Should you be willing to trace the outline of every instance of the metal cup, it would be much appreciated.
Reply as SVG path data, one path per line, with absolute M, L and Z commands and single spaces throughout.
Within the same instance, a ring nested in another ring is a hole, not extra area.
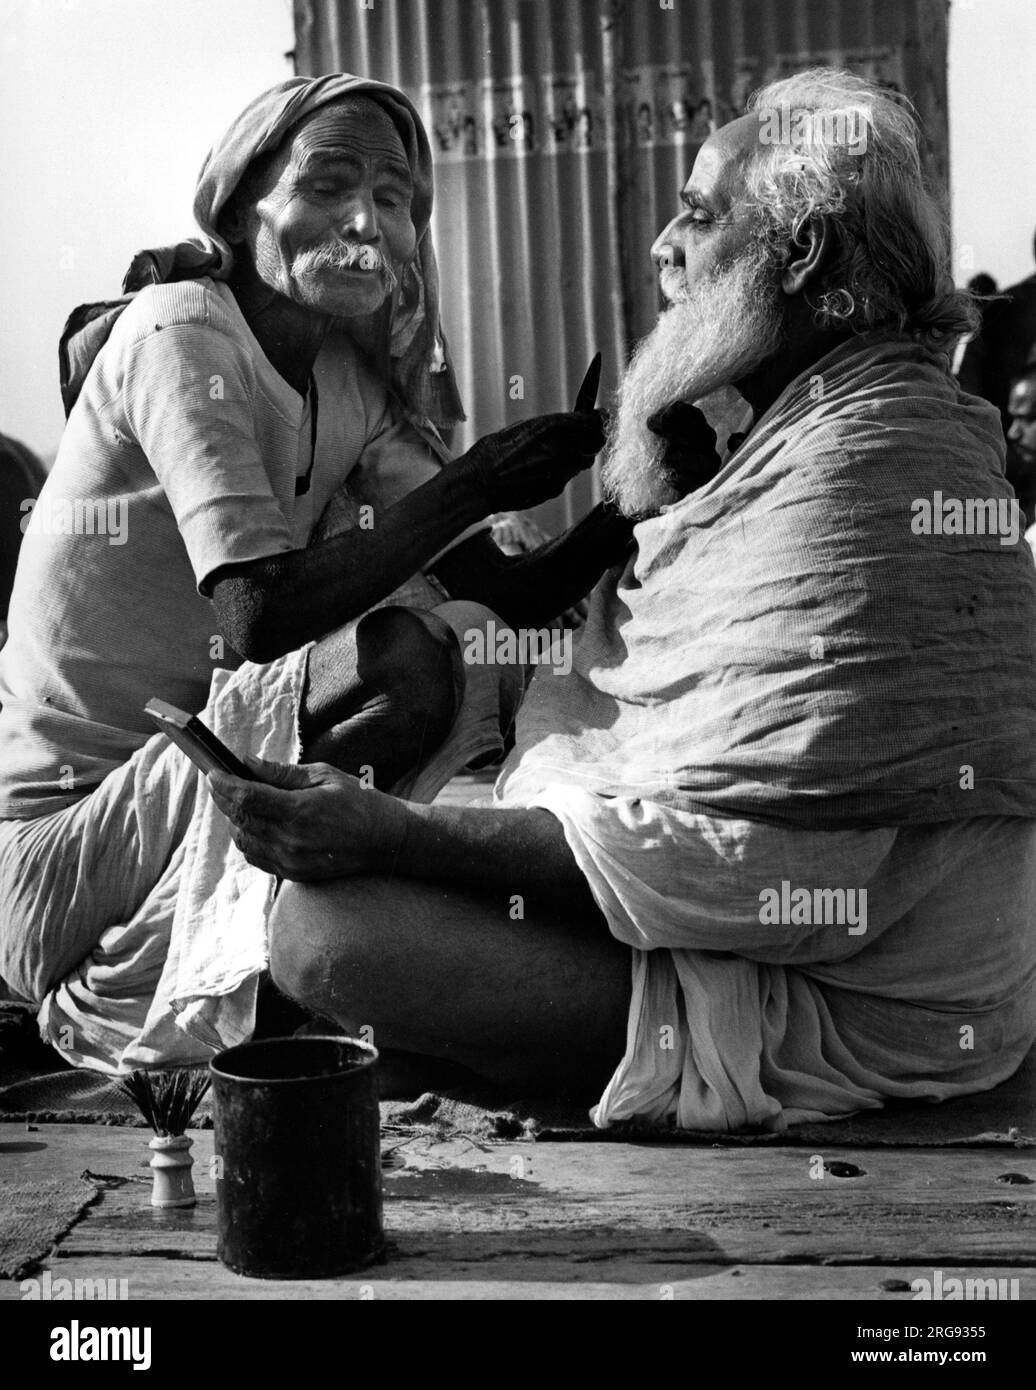
M 223 1162 L 217 1167 L 218 1257 L 230 1270 L 253 1277 L 286 1279 L 342 1275 L 361 1269 L 381 1256 L 383 1244 L 379 1111 L 375 1047 L 349 1037 L 308 1036 L 244 1043 L 212 1058 L 215 1154 Z

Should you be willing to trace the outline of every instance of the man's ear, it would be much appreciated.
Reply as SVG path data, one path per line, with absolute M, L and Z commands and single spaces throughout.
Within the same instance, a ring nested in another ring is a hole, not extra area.
M 833 237 L 829 219 L 821 216 L 810 219 L 791 248 L 791 255 L 782 273 L 781 288 L 788 296 L 802 292 L 808 284 L 818 276 L 833 244 Z

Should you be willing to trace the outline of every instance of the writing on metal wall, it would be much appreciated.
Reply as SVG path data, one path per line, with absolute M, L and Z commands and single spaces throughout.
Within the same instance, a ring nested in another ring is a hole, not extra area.
M 609 119 L 602 78 L 592 70 L 422 85 L 420 97 L 436 160 L 441 162 L 579 153 L 602 149 L 616 133 L 623 142 L 643 146 L 700 145 L 716 128 L 742 113 L 752 89 L 810 66 L 841 65 L 897 90 L 903 90 L 901 50 L 888 47 L 855 50 L 831 49 L 778 54 L 764 62 L 750 54 L 735 60 L 724 88 L 714 76 L 711 61 L 640 65 L 623 71 L 618 123 Z

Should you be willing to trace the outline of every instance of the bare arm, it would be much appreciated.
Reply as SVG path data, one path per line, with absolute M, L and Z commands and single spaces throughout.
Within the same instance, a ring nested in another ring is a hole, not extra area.
M 235 841 L 253 864 L 278 877 L 305 882 L 362 874 L 376 874 L 466 885 L 510 898 L 519 893 L 526 901 L 561 902 L 581 917 L 595 908 L 591 893 L 570 849 L 560 822 L 544 808 L 487 809 L 416 805 L 359 784 L 358 780 L 322 763 L 293 766 L 250 759 L 264 782 L 248 782 L 216 773 L 209 778 L 214 801 L 235 826 Z
M 527 901 L 564 903 L 581 916 L 596 908 L 587 883 L 572 854 L 560 822 L 548 811 L 541 808 L 492 809 L 417 805 L 404 802 L 403 834 L 394 872 L 428 881 L 461 883 L 503 895 L 505 901 L 517 893 Z
M 595 412 L 538 417 L 484 438 L 433 478 L 377 517 L 371 530 L 355 528 L 314 546 L 220 568 L 210 579 L 212 598 L 221 630 L 234 649 L 249 660 L 267 662 L 358 617 L 421 568 L 465 528 L 495 510 L 533 505 L 559 494 L 574 475 L 588 466 L 603 443 L 601 420 Z
M 525 555 L 506 556 L 487 535 L 476 536 L 449 551 L 436 562 L 433 571 L 454 598 L 470 599 L 485 604 L 513 627 L 539 627 L 585 597 L 605 571 L 621 560 L 631 544 L 633 523 L 605 504 L 600 504 L 560 537 Z
M 392 592 L 465 528 L 481 518 L 479 496 L 463 472 L 449 467 L 378 516 L 371 530 L 356 527 L 314 545 L 218 570 L 211 581 L 212 598 L 221 630 L 235 650 L 251 661 L 266 662 L 354 619 Z
M 622 560 L 632 544 L 634 521 L 622 515 L 611 503 L 601 503 L 561 537 L 527 555 L 510 557 L 501 553 L 486 536 L 474 537 L 437 560 L 434 571 L 454 597 L 474 599 L 494 610 L 513 627 L 539 627 L 584 597 L 605 571 Z M 688 404 L 679 401 L 648 419 L 647 426 L 667 442 L 663 466 L 677 495 L 684 496 L 713 478 L 721 465 L 715 448 L 716 436 L 703 413 Z

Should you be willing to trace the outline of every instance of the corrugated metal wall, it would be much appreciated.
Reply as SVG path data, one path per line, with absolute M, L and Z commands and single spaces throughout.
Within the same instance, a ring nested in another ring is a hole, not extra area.
M 344 70 L 376 77 L 404 88 L 424 115 L 436 160 L 435 238 L 442 271 L 444 316 L 470 421 L 457 432 L 457 448 L 517 418 L 569 407 L 593 350 L 604 351 L 603 399 L 611 392 L 631 343 L 652 327 L 660 301 L 647 249 L 672 213 L 701 142 L 711 129 L 740 113 L 755 86 L 808 65 L 836 63 L 893 84 L 915 102 L 929 136 L 932 177 L 947 186 L 946 51 L 948 0 L 295 0 L 296 71 L 308 75 Z M 557 528 L 582 512 L 594 497 L 595 479 L 577 479 L 565 500 L 541 509 L 541 518 Z

